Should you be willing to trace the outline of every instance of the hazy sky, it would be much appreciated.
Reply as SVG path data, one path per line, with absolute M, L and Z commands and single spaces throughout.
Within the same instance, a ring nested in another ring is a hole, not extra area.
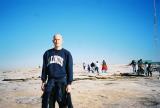
M 67 49 L 72 53 L 73 57 L 75 63 L 95 61 L 105 59 L 107 63 L 111 64 L 124 63 L 128 63 L 131 59 L 139 59 L 139 58 L 159 61 L 159 59 L 154 46 L 154 41 L 153 37 L 154 31 L 154 15 L 153 0 L 0 0 L 0 58 L 1 62 L 0 64 L 0 68 L 34 66 L 42 65 L 42 57 L 44 52 L 48 49 L 53 48 L 52 39 L 53 34 L 58 32 L 62 34 L 64 39 L 64 43 L 63 47 Z M 158 33 L 160 30 L 159 24 L 160 20 L 160 1 L 156 0 L 158 24 Z M 160 45 L 158 42 L 158 48 Z

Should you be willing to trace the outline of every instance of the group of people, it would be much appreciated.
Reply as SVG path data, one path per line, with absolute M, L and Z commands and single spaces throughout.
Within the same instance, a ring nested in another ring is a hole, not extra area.
M 135 60 L 131 60 L 133 61 L 128 65 L 131 65 L 133 69 L 133 72 L 137 74 L 138 75 L 143 75 L 152 77 L 152 70 L 153 72 L 152 64 L 147 62 L 143 62 L 142 59 L 140 59 L 136 62 Z M 138 66 L 138 70 L 137 68 Z
M 92 72 L 93 73 L 97 72 L 97 74 L 103 73 L 107 73 L 108 67 L 104 59 L 101 64 L 97 61 L 95 63 L 93 62 L 90 64 L 83 63 L 83 69 L 89 71 L 87 72 Z

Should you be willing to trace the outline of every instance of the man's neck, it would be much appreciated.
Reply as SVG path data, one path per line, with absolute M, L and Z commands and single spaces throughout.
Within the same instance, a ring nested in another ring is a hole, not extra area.
M 54 47 L 54 49 L 59 50 L 63 49 L 61 48 L 63 47 Z

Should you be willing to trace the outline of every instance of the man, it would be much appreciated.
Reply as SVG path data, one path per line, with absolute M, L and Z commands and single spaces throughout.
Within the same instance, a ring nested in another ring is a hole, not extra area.
M 63 48 L 62 47 L 62 42 L 63 40 L 61 34 L 55 34 L 53 37 L 54 48 L 48 50 L 44 53 L 43 58 L 43 65 L 41 78 L 42 82 L 41 88 L 43 92 L 42 101 L 42 108 L 48 108 L 49 105 L 49 108 L 55 108 L 55 102 L 57 101 L 59 105 L 59 108 L 66 108 L 67 106 L 70 108 L 74 107 L 72 105 L 70 94 L 71 90 L 71 85 L 73 78 L 73 61 L 70 52 Z
M 100 72 L 99 71 L 99 66 L 100 68 L 98 61 L 96 61 L 95 67 L 95 71 L 97 71 L 98 76 Z
M 152 76 L 152 68 L 151 63 L 149 63 L 147 69 L 147 76 L 153 77 Z
M 86 65 L 83 61 L 83 68 L 85 71 Z
M 137 65 L 138 63 L 138 67 L 137 74 L 139 75 L 144 73 L 143 64 L 143 62 L 141 58 L 139 61 L 138 59 Z
M 128 65 L 131 65 L 133 69 L 133 73 L 136 73 L 136 61 L 135 60 L 131 60 L 133 61 Z

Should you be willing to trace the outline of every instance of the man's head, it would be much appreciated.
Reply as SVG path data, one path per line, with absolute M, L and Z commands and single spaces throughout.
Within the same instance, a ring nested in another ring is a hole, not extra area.
M 58 50 L 62 48 L 63 38 L 62 40 L 62 35 L 58 33 L 53 36 L 53 42 L 56 50 L 57 49 Z

